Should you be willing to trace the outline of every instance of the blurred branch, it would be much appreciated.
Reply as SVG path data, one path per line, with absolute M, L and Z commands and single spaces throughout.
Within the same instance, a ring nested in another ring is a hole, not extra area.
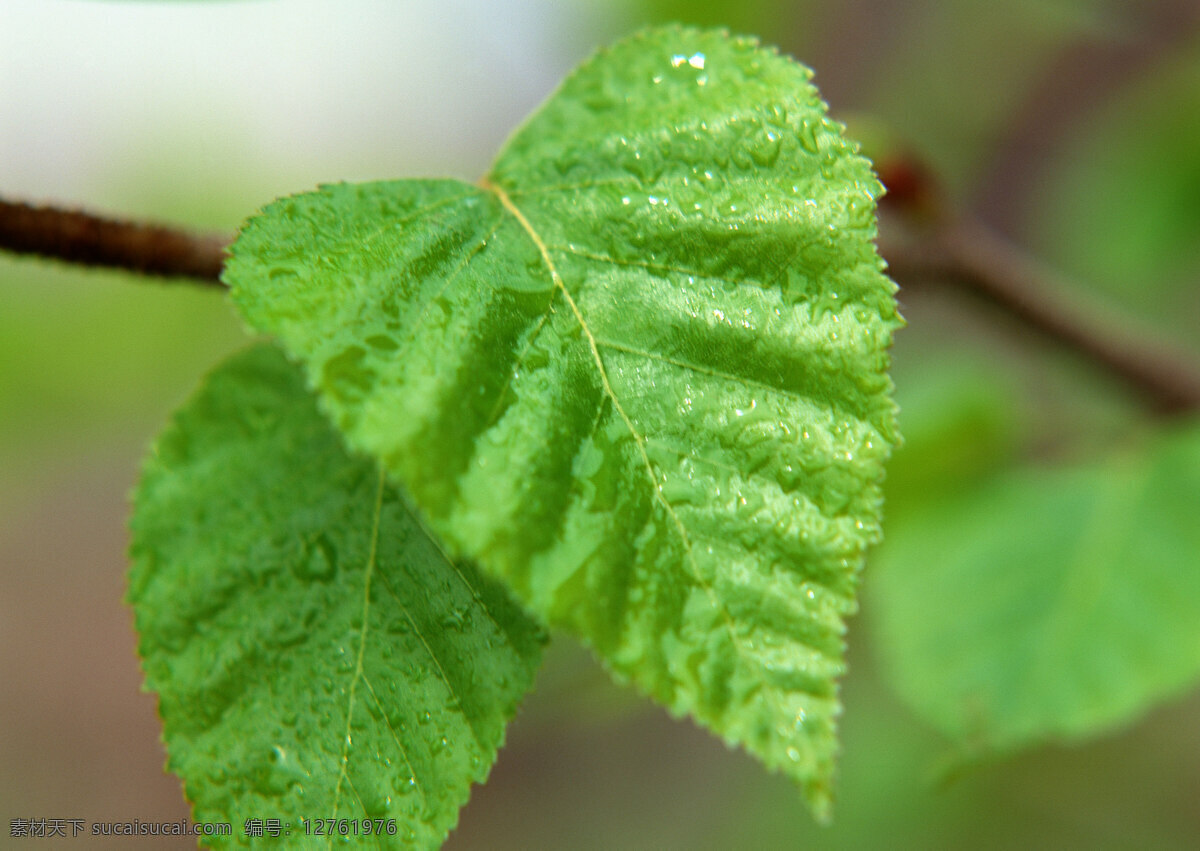
M 879 163 L 879 175 L 890 190 L 881 203 L 882 225 L 878 249 L 889 265 L 889 274 L 904 286 L 915 288 L 937 282 L 967 293 L 1084 357 L 1127 385 L 1155 412 L 1166 415 L 1200 411 L 1200 368 L 1188 356 L 1160 342 L 1148 332 L 1137 332 L 1134 321 L 1114 314 L 1104 316 L 1097 305 L 1071 295 L 1082 292 L 1080 286 L 1061 279 L 982 222 L 954 209 L 929 172 L 913 159 L 901 158 Z
M 984 181 L 972 206 L 986 211 L 989 223 L 1007 232 L 1015 228 L 1034 191 L 1044 184 L 1057 159 L 1046 153 L 1063 150 L 1068 134 L 1080 127 L 1085 118 L 1156 67 L 1177 60 L 1181 52 L 1193 50 L 1200 31 L 1200 4 L 1194 0 L 1161 0 L 1108 9 L 1100 13 L 1110 26 L 1079 31 L 1063 45 L 1005 125 L 1006 130 L 984 174 Z
M 879 171 L 891 188 L 883 212 L 907 220 L 908 234 L 904 238 L 886 228 L 879 244 L 892 276 L 906 286 L 919 286 L 935 280 L 954 286 L 986 302 L 1084 356 L 1125 382 L 1156 411 L 1169 414 L 1200 410 L 1200 374 L 1195 365 L 1152 340 L 1125 332 L 1121 323 L 1092 319 L 1067 299 L 1068 287 L 981 223 L 946 214 L 930 180 L 910 163 L 883 163 Z M 0 249 L 20 254 L 32 254 L 83 265 L 112 267 L 147 275 L 187 279 L 218 287 L 228 237 L 168 227 L 113 220 L 81 212 L 0 201 Z
M 942 228 L 920 243 L 908 245 L 880 243 L 880 250 L 889 263 L 890 274 L 903 285 L 920 284 L 936 280 L 965 291 L 1084 356 L 1124 382 L 1160 414 L 1174 414 L 1200 410 L 1200 373 L 1187 359 L 1155 341 L 1120 330 L 1116 323 L 1093 320 L 1062 297 L 1067 288 L 1023 253 L 978 222 L 964 221 Z
M 208 285 L 220 286 L 219 276 L 224 262 L 224 248 L 230 239 L 225 235 L 197 233 L 176 228 L 110 219 L 88 213 L 47 206 L 37 206 L 0 199 L 0 249 L 18 254 L 30 254 L 77 264 L 121 269 L 145 275 L 189 279 Z

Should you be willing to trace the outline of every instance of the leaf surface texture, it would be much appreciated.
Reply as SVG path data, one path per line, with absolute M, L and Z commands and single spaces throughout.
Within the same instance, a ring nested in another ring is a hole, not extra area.
M 873 245 L 875 176 L 827 115 L 805 68 L 753 42 L 720 33 L 673 28 L 649 31 L 602 52 L 580 67 L 509 141 L 488 177 L 475 186 L 448 179 L 336 185 L 276 202 L 247 224 L 235 245 L 226 275 L 243 315 L 302 361 L 330 416 L 355 447 L 378 457 L 409 491 L 438 536 L 506 581 L 535 613 L 583 638 L 617 674 L 800 781 L 819 814 L 827 813 L 835 743 L 836 677 L 843 671 L 843 618 L 854 610 L 857 575 L 866 547 L 878 537 L 882 467 L 896 438 L 886 351 L 900 319 Z
M 371 461 L 350 456 L 306 389 L 301 372 L 271 346 L 261 344 L 219 367 L 158 440 L 136 495 L 129 598 L 133 605 L 148 688 L 158 693 L 171 769 L 182 777 L 197 821 L 231 822 L 235 836 L 211 841 L 217 846 L 243 843 L 245 819 L 279 818 L 291 829 L 286 844 L 324 847 L 334 840 L 306 832 L 300 819 L 395 819 L 395 830 L 353 831 L 358 844 L 382 848 L 437 848 L 455 822 L 472 784 L 485 778 L 520 698 L 528 690 L 541 655 L 542 634 L 506 594 L 467 563 L 451 564 L 421 527 L 402 497 Z

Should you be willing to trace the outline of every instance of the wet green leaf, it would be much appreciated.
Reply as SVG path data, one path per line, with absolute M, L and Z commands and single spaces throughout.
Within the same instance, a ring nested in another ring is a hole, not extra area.
M 262 344 L 220 366 L 159 439 L 135 496 L 130 590 L 147 684 L 158 695 L 170 768 L 182 777 L 197 821 L 232 823 L 234 837 L 212 840 L 219 846 L 246 844 L 245 820 L 278 818 L 290 826 L 290 848 L 313 836 L 320 819 L 354 819 L 357 844 L 383 848 L 437 847 L 453 825 L 473 783 L 485 779 L 518 701 L 530 686 L 540 656 L 541 632 L 504 594 L 467 564 L 451 564 L 421 528 L 396 488 L 368 460 L 351 458 L 303 385 L 302 374 L 275 349 Z
M 1129 449 L 1093 465 L 1061 470 L 1032 469 L 995 479 L 975 491 L 932 502 L 889 529 L 888 543 L 876 555 L 872 591 L 888 672 L 907 703 L 969 750 L 1006 750 L 1032 742 L 1089 735 L 1131 719 L 1162 700 L 1195 685 L 1200 676 L 1200 573 L 1196 569 L 1200 530 L 1194 515 L 1200 502 L 1200 429 L 1193 425 L 1139 449 Z
M 537 614 L 585 639 L 619 677 L 631 679 L 676 713 L 687 713 L 801 783 L 819 813 L 828 812 L 838 707 L 835 680 L 843 669 L 843 618 L 855 608 L 857 575 L 866 547 L 878 537 L 882 467 L 896 438 L 886 352 L 900 319 L 872 242 L 878 181 L 826 113 L 804 67 L 753 42 L 719 33 L 669 27 L 629 38 L 583 64 L 509 142 L 488 177 L 475 186 L 448 179 L 338 185 L 276 202 L 243 228 L 226 271 L 236 302 L 253 327 L 273 333 L 304 366 L 326 409 L 353 446 L 380 458 L 408 489 L 439 537 L 504 579 Z

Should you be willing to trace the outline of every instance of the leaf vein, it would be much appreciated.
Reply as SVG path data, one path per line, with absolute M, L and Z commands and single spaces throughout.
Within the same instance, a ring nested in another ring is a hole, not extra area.
M 386 580 L 384 586 L 393 598 L 396 604 L 403 612 L 413 631 L 436 668 L 441 681 L 445 684 L 451 699 L 463 717 L 480 750 L 486 752 L 482 739 L 475 727 L 475 721 L 468 712 L 457 690 L 447 674 L 445 669 L 408 608 Z
M 750 385 L 779 393 L 797 401 L 813 403 L 814 399 L 790 388 L 772 384 L 752 377 L 735 375 L 712 367 L 708 367 L 658 353 L 641 350 L 621 343 L 597 337 L 597 345 L 622 353 L 668 364 L 683 369 L 725 380 L 738 385 Z
M 505 379 L 488 418 L 485 428 L 490 427 L 498 421 L 515 378 L 523 366 L 528 355 L 550 315 L 553 313 L 553 301 L 558 291 L 553 288 L 547 306 L 539 318 L 537 324 L 529 335 L 516 360 Z
M 374 701 L 384 722 L 409 770 L 410 775 L 422 799 L 423 804 L 428 805 L 428 799 L 423 782 L 417 782 L 415 768 L 401 739 L 392 726 L 385 707 L 368 678 L 364 674 L 363 682 Z
M 362 238 L 362 248 L 369 248 L 370 244 L 380 237 L 387 231 L 392 228 L 407 224 L 424 215 L 439 208 L 450 206 L 464 200 L 475 196 L 474 192 L 464 192 L 463 194 L 441 199 L 433 203 L 416 208 L 409 214 L 398 219 L 385 220 L 376 228 Z
M 476 255 L 486 247 L 486 243 L 499 229 L 503 221 L 503 214 L 497 217 L 495 225 L 477 241 L 447 276 L 442 286 L 437 293 L 424 300 L 422 309 L 415 322 L 411 324 L 413 338 L 425 324 L 426 317 L 433 304 L 458 280 L 458 276 L 468 267 Z
M 561 292 L 585 335 L 605 393 L 632 436 L 651 482 L 654 498 L 666 512 L 676 529 L 683 547 L 683 555 L 690 565 L 693 577 L 723 621 L 732 643 L 741 658 L 747 661 L 751 659 L 734 625 L 727 608 L 721 604 L 711 584 L 705 580 L 699 569 L 688 532 L 677 512 L 664 495 L 658 476 L 646 448 L 646 440 L 640 433 L 620 402 L 610 381 L 596 339 L 578 306 L 553 263 L 546 245 L 529 221 L 502 188 L 485 179 L 483 186 L 496 194 L 502 204 L 520 223 L 536 246 L 555 283 L 556 288 Z
M 364 659 L 369 620 L 370 598 L 370 589 L 377 559 L 379 534 L 385 478 L 384 470 L 380 467 L 374 507 L 370 545 L 367 563 L 365 568 L 362 615 L 355 669 L 351 680 L 347 701 L 346 729 L 343 741 L 339 772 L 332 801 L 332 817 L 336 818 L 341 799 L 341 790 L 344 781 L 349 783 L 348 769 L 352 722 L 355 705 L 357 682 L 364 677 Z M 333 847 L 331 837 L 329 847 Z
M 740 282 L 730 279 L 691 269 L 671 265 L 633 259 L 616 258 L 609 255 L 599 254 L 583 250 L 575 246 L 557 246 L 548 246 L 548 250 L 574 255 L 579 258 L 623 267 L 634 267 L 641 268 L 654 272 L 662 272 L 671 273 L 720 282 L 732 287 L 742 286 Z

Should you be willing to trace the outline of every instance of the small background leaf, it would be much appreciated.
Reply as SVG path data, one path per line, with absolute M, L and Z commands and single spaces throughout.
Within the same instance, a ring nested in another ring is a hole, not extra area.
M 485 778 L 504 731 L 540 660 L 540 631 L 501 592 L 467 565 L 452 566 L 420 528 L 397 489 L 383 485 L 374 464 L 349 457 L 305 390 L 300 374 L 275 348 L 262 345 L 232 359 L 216 370 L 159 440 L 135 497 L 130 588 L 148 687 L 158 692 L 171 768 L 183 778 L 198 821 L 231 821 L 237 845 L 245 818 L 279 818 L 290 825 L 291 845 L 305 835 L 301 818 L 397 819 L 397 833 L 359 840 L 377 847 L 437 847 L 455 822 L 472 784 Z
M 354 445 L 380 458 L 405 484 L 440 537 L 502 577 L 537 614 L 585 639 L 620 677 L 631 679 L 676 713 L 687 713 L 803 784 L 818 814 L 829 810 L 843 633 L 865 548 L 878 537 L 881 468 L 896 438 L 886 350 L 900 319 L 873 245 L 876 178 L 826 113 L 804 67 L 748 39 L 670 27 L 625 40 L 581 66 L 511 140 L 482 187 L 446 180 L 332 186 L 276 202 L 244 228 L 225 272 L 238 306 L 254 327 L 273 333 L 304 363 L 330 414 Z
M 1200 429 L 1195 424 L 1139 449 L 1127 449 L 1095 464 L 1060 470 L 1027 470 L 995 478 L 976 490 L 937 499 L 906 515 L 877 553 L 871 592 L 887 669 L 899 693 L 917 711 L 969 750 L 1004 750 L 1039 741 L 1088 735 L 1132 719 L 1160 700 L 1179 694 L 1200 676 L 1200 575 L 1195 568 L 1200 536 L 1194 513 L 1200 502 Z

